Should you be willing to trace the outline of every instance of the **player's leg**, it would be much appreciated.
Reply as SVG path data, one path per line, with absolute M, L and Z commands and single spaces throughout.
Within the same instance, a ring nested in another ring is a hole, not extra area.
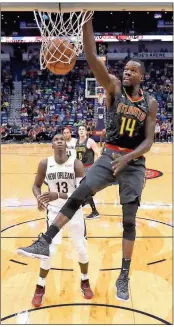
M 87 241 L 85 237 L 86 235 L 86 230 L 85 221 L 84 221 L 82 209 L 79 209 L 75 214 L 69 223 L 67 224 L 67 228 L 69 232 L 69 234 L 72 239 L 75 248 L 77 253 L 81 274 L 81 282 L 80 284 L 81 290 L 83 294 L 85 299 L 90 299 L 93 297 L 93 293 L 90 286 L 88 272 L 88 265 L 89 259 L 88 261 L 87 245 Z
M 160 140 L 160 133 L 158 133 L 160 132 L 156 133 L 156 139 L 158 143 Z
M 50 270 L 51 266 L 52 257 L 56 254 L 56 252 L 58 244 L 61 244 L 62 240 L 62 232 L 55 236 L 51 245 L 50 246 L 50 257 L 46 257 L 48 258 L 45 260 L 41 259 L 40 262 L 40 268 L 39 275 L 34 294 L 32 301 L 33 306 L 38 307 L 40 307 L 43 301 L 43 297 L 45 293 L 45 288 L 46 278 Z M 52 212 L 51 210 L 47 212 L 47 228 L 51 225 L 55 218 L 57 214 L 58 213 Z
M 169 130 L 167 133 L 167 142 L 171 142 L 171 135 Z
M 88 200 L 87 198 L 87 204 L 88 202 L 92 210 L 91 214 L 87 215 L 86 218 L 87 219 L 95 219 L 99 218 L 99 212 L 98 212 L 96 207 L 92 196 L 89 196 Z
M 87 215 L 86 218 L 87 219 L 95 219 L 99 218 L 99 212 L 97 210 L 92 196 L 89 196 L 86 201 L 85 205 L 88 204 L 89 204 L 92 210 L 91 214 Z M 90 169 L 86 167 L 85 169 L 85 173 L 86 172 Z
M 40 270 L 38 279 L 35 290 L 34 295 L 32 301 L 33 306 L 38 307 L 40 307 L 43 301 L 43 297 L 45 293 L 45 284 L 46 278 L 48 274 L 51 267 L 51 257 L 49 257 L 45 260 L 41 260 L 40 266 Z M 53 244 L 49 245 L 52 246 L 52 245 Z
M 79 186 L 73 193 L 66 203 L 62 208 L 56 218 L 54 222 L 45 234 L 47 242 L 51 241 L 51 240 L 64 225 L 73 217 L 75 213 L 89 196 L 92 196 L 104 188 L 110 183 L 116 180 L 113 175 L 112 164 L 112 158 L 106 154 L 104 154 L 98 159 L 86 173 L 85 177 L 84 177 Z
M 120 201 L 122 205 L 123 219 L 123 229 L 122 252 L 122 263 L 121 272 L 119 277 L 116 283 L 117 291 L 117 297 L 123 300 L 128 300 L 129 296 L 128 288 L 129 272 L 133 250 L 136 233 L 136 227 L 135 223 L 136 215 L 140 202 L 142 191 L 144 185 L 145 175 L 145 171 L 144 158 L 136 160 L 133 164 L 129 164 L 126 169 L 122 172 L 118 178 L 119 185 Z
M 18 254 L 20 254 L 34 258 L 39 258 L 46 259 L 50 255 L 49 250 L 49 244 L 51 244 L 52 240 L 55 236 L 66 223 L 73 217 L 75 213 L 89 196 L 93 195 L 104 188 L 109 184 L 115 181 L 113 174 L 112 166 L 111 162 L 113 160 L 111 156 L 105 154 L 101 156 L 87 172 L 79 187 L 75 190 L 66 203 L 62 208 L 56 217 L 52 225 L 48 229 L 48 231 L 39 238 L 37 242 L 33 243 L 31 246 L 25 247 L 18 249 Z

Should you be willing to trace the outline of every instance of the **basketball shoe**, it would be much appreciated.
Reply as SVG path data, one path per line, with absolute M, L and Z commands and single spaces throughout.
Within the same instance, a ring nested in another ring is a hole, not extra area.
M 87 216 L 86 215 L 86 219 L 96 219 L 100 217 L 98 216 L 100 216 L 98 211 L 96 211 L 98 210 L 94 211 L 90 214 Z
M 90 286 L 89 280 L 88 279 L 83 281 L 81 279 L 81 290 L 85 299 L 92 299 L 93 297 L 93 293 Z
M 48 258 L 50 256 L 49 243 L 50 243 L 47 236 L 43 234 L 40 235 L 42 236 L 39 236 L 37 241 L 35 242 L 30 246 L 26 247 L 22 247 L 17 250 L 17 253 L 20 255 L 22 255 L 33 258 L 43 259 L 43 260 Z
M 36 286 L 36 287 L 34 295 L 32 301 L 32 305 L 36 307 L 40 307 L 42 303 L 44 294 L 45 294 L 45 287 L 44 287 L 37 285 Z
M 116 282 L 116 297 L 121 300 L 126 301 L 129 299 L 129 295 L 128 284 L 129 280 L 128 275 L 127 273 L 121 273 L 119 277 Z

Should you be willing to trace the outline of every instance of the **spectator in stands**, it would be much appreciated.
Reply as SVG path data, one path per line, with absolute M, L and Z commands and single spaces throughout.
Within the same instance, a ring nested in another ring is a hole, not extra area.
M 167 124 L 166 130 L 167 134 L 167 141 L 170 142 L 172 141 L 172 126 L 170 120 L 168 120 L 166 124 Z
M 1 110 L 7 112 L 9 107 L 9 102 L 5 100 L 2 105 L 1 108 Z
M 161 141 L 164 142 L 165 141 L 166 143 L 167 139 L 167 126 L 165 122 L 163 122 L 160 129 L 160 133 Z
M 103 56 L 104 54 L 105 56 L 106 50 L 106 46 L 103 44 L 99 44 L 98 51 L 99 49 L 99 55 Z
M 0 128 L 1 140 L 2 142 L 7 140 L 8 136 L 9 136 L 9 132 L 7 127 L 4 123 Z
M 161 116 L 161 120 L 164 121 L 167 119 L 167 112 L 166 111 L 162 111 Z
M 159 122 L 157 122 L 155 128 L 154 140 L 155 142 L 158 141 L 159 143 L 160 137 L 160 127 Z

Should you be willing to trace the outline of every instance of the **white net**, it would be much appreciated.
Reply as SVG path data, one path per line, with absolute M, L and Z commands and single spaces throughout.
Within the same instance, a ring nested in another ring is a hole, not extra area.
M 56 13 L 45 12 L 41 11 L 34 11 L 34 16 L 42 37 L 42 42 L 40 54 L 40 63 L 41 69 L 45 69 L 48 64 L 54 64 L 58 62 L 65 64 L 70 64 L 72 60 L 75 56 L 79 56 L 83 51 L 83 36 L 82 27 L 93 15 L 93 11 L 83 12 L 85 11 L 77 12 L 63 13 L 60 11 Z M 55 41 L 59 38 L 58 42 Z

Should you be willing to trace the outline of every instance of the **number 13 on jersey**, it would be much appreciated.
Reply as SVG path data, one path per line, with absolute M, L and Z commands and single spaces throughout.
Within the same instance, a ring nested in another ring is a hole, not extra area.
M 127 118 L 123 116 L 121 118 L 122 120 L 120 130 L 120 135 L 122 135 L 126 132 L 124 131 L 128 131 L 129 133 L 129 137 L 132 137 L 133 135 L 136 123 L 136 119 Z

